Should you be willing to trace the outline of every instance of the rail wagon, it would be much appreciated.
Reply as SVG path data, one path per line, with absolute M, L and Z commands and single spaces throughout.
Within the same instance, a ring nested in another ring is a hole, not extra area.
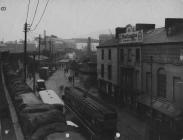
M 46 138 L 50 134 L 58 132 L 63 133 L 67 132 L 67 125 L 66 121 L 65 116 L 62 112 L 62 110 L 59 106 L 55 105 L 47 104 L 43 102 L 35 95 L 30 87 L 25 83 L 24 84 L 23 78 L 21 78 L 19 74 L 7 68 L 12 68 L 9 66 L 4 68 L 5 82 L 10 95 L 16 110 L 24 135 L 26 140 L 42 140 Z
M 66 104 L 76 112 L 86 123 L 93 131 L 99 134 L 109 134 L 113 137 L 117 131 L 116 124 L 117 126 L 117 114 L 115 110 L 107 107 L 103 104 L 89 97 L 85 96 L 85 93 L 80 90 L 79 90 L 76 88 L 66 87 L 64 93 L 65 91 L 63 98 Z
M 15 122 L 14 126 L 19 126 L 17 123 L 20 123 L 20 127 L 21 127 L 23 132 L 23 136 L 25 137 L 25 140 L 56 140 L 60 139 L 65 140 L 86 140 L 86 138 L 82 131 L 80 130 L 80 126 L 73 123 L 72 123 L 71 119 L 66 121 L 65 116 L 62 112 L 60 105 L 56 104 L 52 104 L 44 103 L 39 97 L 34 94 L 32 90 L 24 81 L 22 70 L 13 69 L 12 66 L 16 66 L 8 62 L 2 62 L 0 66 L 0 71 L 4 88 L 9 101 L 12 102 L 15 108 L 16 114 L 19 120 Z M 17 131 L 15 132 L 21 133 L 21 131 L 14 130 Z M 8 96 L 9 94 L 11 98 L 11 101 Z M 11 109 L 14 110 L 14 108 Z M 11 116 L 14 117 L 14 115 Z M 16 136 L 19 137 L 19 135 Z
M 49 75 L 49 68 L 47 67 L 41 67 L 39 71 L 39 74 L 40 78 L 44 79 L 44 80 L 48 79 Z
M 65 113 L 65 106 L 63 100 L 52 90 L 43 90 L 39 92 L 39 95 L 43 103 L 54 105 L 60 105 L 61 108 L 63 113 Z

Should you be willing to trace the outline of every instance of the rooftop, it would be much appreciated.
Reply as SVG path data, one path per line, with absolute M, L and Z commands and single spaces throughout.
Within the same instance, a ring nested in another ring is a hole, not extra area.
M 143 33 L 143 40 L 142 44 L 149 44 L 164 43 L 181 42 L 183 42 L 183 32 L 181 32 L 175 33 L 171 35 L 167 35 L 167 33 L 165 29 L 165 27 L 161 27 L 163 28 L 158 28 L 151 30 L 148 31 Z M 104 41 L 105 42 L 101 42 L 99 46 L 103 47 L 106 46 L 114 46 L 122 44 L 120 43 L 119 42 L 116 38 L 112 38 L 112 39 Z M 128 44 L 130 44 L 129 42 Z M 134 45 L 134 42 L 133 43 Z
M 144 44 L 155 43 L 161 43 L 176 42 L 183 42 L 183 32 L 174 34 L 174 35 L 167 36 L 167 34 L 165 29 L 164 27 L 162 28 L 157 28 L 153 30 L 147 31 L 149 32 L 144 33 L 144 36 L 143 40 Z

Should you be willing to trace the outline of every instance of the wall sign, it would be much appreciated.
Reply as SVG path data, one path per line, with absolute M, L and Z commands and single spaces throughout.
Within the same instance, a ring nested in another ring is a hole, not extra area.
M 119 43 L 133 43 L 142 42 L 143 40 L 143 31 L 134 31 L 130 32 L 124 33 L 119 34 Z

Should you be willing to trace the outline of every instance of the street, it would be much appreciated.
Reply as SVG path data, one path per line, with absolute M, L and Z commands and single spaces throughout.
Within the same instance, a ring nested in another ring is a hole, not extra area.
M 117 127 L 121 135 L 121 140 L 127 140 L 125 139 L 134 140 L 142 140 L 144 139 L 146 126 L 145 122 L 143 122 L 135 117 L 130 113 L 128 113 L 124 108 L 123 110 L 115 106 L 114 106 L 117 111 L 118 115 L 118 120 Z M 70 84 L 68 80 L 66 75 L 65 77 L 63 70 L 58 70 L 46 81 L 46 85 L 47 89 L 51 89 L 55 91 L 60 97 L 62 96 L 63 92 L 60 92 L 60 86 L 71 86 L 71 82 Z

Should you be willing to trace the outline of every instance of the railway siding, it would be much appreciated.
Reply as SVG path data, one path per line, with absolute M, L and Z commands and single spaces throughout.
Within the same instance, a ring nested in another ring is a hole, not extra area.
M 2 83 L 5 94 L 6 99 L 8 104 L 8 107 L 10 111 L 10 113 L 12 120 L 13 126 L 15 131 L 16 139 L 19 140 L 25 140 L 24 137 L 22 130 L 20 126 L 16 112 L 13 104 L 8 91 L 6 86 L 3 72 L 2 68 L 2 64 L 1 63 L 0 72 L 1 70 Z

